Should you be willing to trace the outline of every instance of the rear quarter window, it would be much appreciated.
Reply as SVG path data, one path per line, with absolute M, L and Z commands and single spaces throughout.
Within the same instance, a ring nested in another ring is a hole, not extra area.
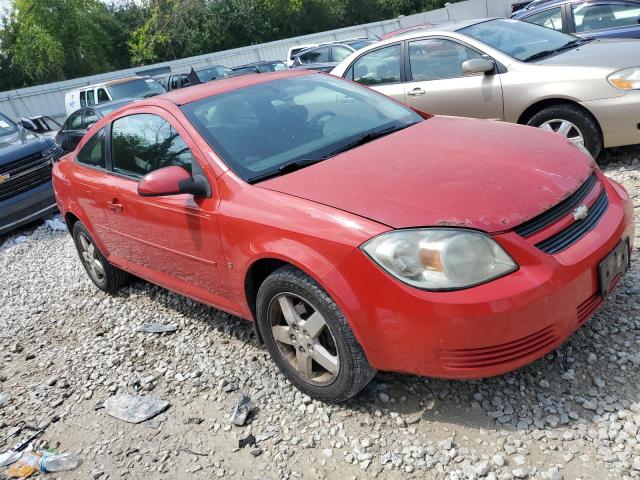
M 85 144 L 78 153 L 77 157 L 77 161 L 82 164 L 94 167 L 105 169 L 106 167 L 105 144 L 105 133 L 104 128 L 96 132 Z

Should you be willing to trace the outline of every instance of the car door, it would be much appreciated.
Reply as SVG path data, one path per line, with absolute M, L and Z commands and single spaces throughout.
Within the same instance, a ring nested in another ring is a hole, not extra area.
M 71 115 L 65 122 L 61 130 L 61 134 L 59 137 L 59 143 L 65 152 L 73 151 L 86 133 L 83 126 L 83 114 L 84 110 L 78 110 Z
M 368 51 L 356 59 L 346 72 L 344 77 L 370 87 L 401 102 L 405 103 L 405 90 L 402 82 L 405 80 L 404 73 L 402 66 L 402 44 L 398 43 Z
M 116 180 L 112 188 L 104 193 L 103 200 L 111 231 L 107 244 L 110 253 L 126 260 L 131 271 L 138 275 L 209 303 L 225 307 L 226 271 L 216 217 L 218 202 L 215 192 L 215 179 L 204 157 L 179 122 L 166 111 L 156 107 L 147 107 L 134 114 L 119 117 L 111 123 L 110 146 L 110 167 Z M 187 194 L 153 197 L 142 197 L 137 193 L 138 180 L 152 171 L 171 165 L 178 165 L 192 172 L 200 173 L 208 179 L 213 192 L 211 198 L 198 198 Z
M 573 4 L 570 9 L 571 25 L 571 31 L 577 35 L 601 38 L 640 38 L 640 4 L 636 3 L 616 1 L 599 2 L 586 1 Z
M 504 110 L 500 74 L 480 74 L 464 75 L 462 66 L 466 60 L 485 58 L 480 52 L 452 39 L 435 37 L 409 41 L 407 47 L 407 81 L 404 85 L 406 104 L 423 111 L 438 114 L 501 120 L 504 118 Z

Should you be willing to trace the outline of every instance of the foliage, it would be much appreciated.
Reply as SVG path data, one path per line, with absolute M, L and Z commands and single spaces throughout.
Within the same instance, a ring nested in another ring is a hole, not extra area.
M 16 0 L 12 12 L 0 21 L 0 90 L 93 74 L 134 66 L 175 59 L 353 25 L 381 20 L 441 7 L 446 0 L 128 0 L 110 4 L 99 0 Z

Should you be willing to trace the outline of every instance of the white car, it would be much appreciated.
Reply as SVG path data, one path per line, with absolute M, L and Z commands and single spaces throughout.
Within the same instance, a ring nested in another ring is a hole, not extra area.
M 285 62 L 288 68 L 292 67 L 295 57 L 301 52 L 306 49 L 318 46 L 320 44 L 309 44 L 297 45 L 289 48 Z
M 70 91 L 65 94 L 65 108 L 67 116 L 79 109 L 84 107 L 106 102 L 128 98 L 147 98 L 147 97 L 165 93 L 165 89 L 155 80 L 150 77 L 134 76 L 81 87 Z

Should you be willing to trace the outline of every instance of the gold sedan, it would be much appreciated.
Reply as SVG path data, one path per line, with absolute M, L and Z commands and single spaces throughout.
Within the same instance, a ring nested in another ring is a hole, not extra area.
M 333 70 L 332 74 L 364 84 L 413 107 L 430 113 L 507 121 L 537 127 L 563 135 L 576 144 L 585 146 L 595 158 L 603 148 L 640 143 L 640 40 L 597 40 L 583 39 L 540 26 L 508 19 L 488 19 L 444 24 L 426 29 L 414 31 L 372 45 L 351 55 Z

